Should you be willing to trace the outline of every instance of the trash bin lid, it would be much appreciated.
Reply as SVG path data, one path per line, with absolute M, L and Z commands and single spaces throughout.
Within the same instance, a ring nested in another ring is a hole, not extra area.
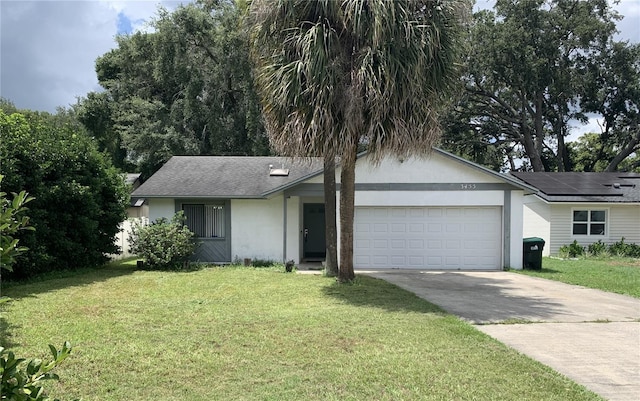
M 538 243 L 545 244 L 545 240 L 543 238 L 537 237 L 526 237 L 528 238 L 523 238 L 523 243 Z

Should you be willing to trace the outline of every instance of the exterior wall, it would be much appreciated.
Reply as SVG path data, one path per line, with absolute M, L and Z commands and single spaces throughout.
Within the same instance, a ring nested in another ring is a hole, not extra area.
M 510 214 L 509 224 L 510 228 L 508 237 L 505 234 L 505 241 L 507 242 L 509 249 L 505 251 L 505 257 L 504 266 L 514 269 L 523 269 L 523 247 L 522 243 L 523 221 L 523 209 L 522 205 L 524 196 L 522 190 L 512 190 L 510 193 L 510 203 L 509 207 L 505 206 L 506 212 Z
M 631 243 L 640 244 L 640 205 L 626 205 L 624 206 L 612 206 L 609 208 L 610 212 L 609 223 L 609 243 L 613 243 L 619 241 L 623 236 L 626 243 Z
M 152 222 L 160 218 L 164 217 L 170 220 L 176 213 L 175 202 L 173 198 L 148 198 L 149 208 L 149 220 Z
M 231 201 L 231 251 L 232 259 L 238 258 L 242 259 L 246 258 L 270 260 L 279 262 L 283 260 L 283 245 L 284 199 L 283 194 L 270 199 L 252 200 L 235 199 Z
M 543 249 L 543 256 L 550 256 L 551 254 L 550 250 L 552 245 L 551 240 L 551 208 L 549 204 L 536 196 L 532 195 L 525 197 L 524 201 L 523 216 L 523 238 L 532 237 L 536 237 L 543 238 L 545 242 L 545 246 Z
M 430 156 L 424 159 L 415 158 L 407 159 L 402 162 L 393 158 L 386 158 L 377 166 L 369 162 L 365 157 L 358 160 L 356 167 L 356 183 L 503 183 L 500 179 L 470 167 L 434 152 Z M 339 181 L 340 168 L 336 168 L 337 180 Z
M 571 243 L 576 239 L 581 246 L 586 246 L 599 240 L 605 243 L 610 244 L 620 241 L 623 236 L 628 243 L 640 243 L 640 208 L 636 205 L 596 204 L 553 204 L 551 207 L 551 227 L 550 231 L 551 245 L 549 250 L 551 255 L 557 255 L 560 247 Z M 572 236 L 572 211 L 575 209 L 607 209 L 607 235 L 600 237 L 595 236 L 591 237 L 577 236 Z

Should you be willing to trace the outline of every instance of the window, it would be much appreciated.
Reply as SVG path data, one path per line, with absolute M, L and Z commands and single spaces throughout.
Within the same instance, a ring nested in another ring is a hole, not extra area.
M 224 207 L 220 205 L 190 204 L 183 204 L 183 209 L 186 220 L 186 224 L 199 238 L 225 238 L 225 224 Z
M 572 229 L 573 235 L 598 236 L 604 236 L 606 232 L 606 210 L 573 210 Z

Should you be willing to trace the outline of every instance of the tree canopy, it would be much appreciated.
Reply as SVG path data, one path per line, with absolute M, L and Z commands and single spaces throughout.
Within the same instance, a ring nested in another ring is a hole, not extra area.
M 574 169 L 570 148 L 564 142 L 576 122 L 584 123 L 594 112 L 605 120 L 605 130 L 599 138 L 605 147 L 611 146 L 615 153 L 607 163 L 614 170 L 622 160 L 638 148 L 637 135 L 637 90 L 640 73 L 637 45 L 613 42 L 618 16 L 607 0 L 535 0 L 519 1 L 497 0 L 495 9 L 477 12 L 470 27 L 469 49 L 463 81 L 466 88 L 448 116 L 443 147 L 496 169 L 526 168 L 536 171 L 568 171 Z M 524 161 L 524 166 L 516 166 L 516 161 Z
M 126 148 L 126 159 L 138 166 L 145 176 L 149 176 L 172 155 L 260 155 L 269 153 L 268 143 L 262 125 L 259 104 L 254 90 L 248 54 L 248 40 L 237 5 L 229 0 L 183 5 L 171 12 L 161 9 L 152 24 L 153 32 L 137 32 L 131 35 L 121 35 L 116 38 L 118 46 L 98 59 L 96 63 L 96 70 L 100 84 L 106 89 L 106 93 L 92 93 L 80 102 L 80 116 L 91 132 L 114 156 L 115 161 L 123 159 L 119 149 Z

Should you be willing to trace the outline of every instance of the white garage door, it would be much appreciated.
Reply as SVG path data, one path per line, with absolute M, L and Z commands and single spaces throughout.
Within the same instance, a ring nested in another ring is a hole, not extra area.
M 354 239 L 354 267 L 359 268 L 385 268 L 467 270 L 501 270 L 501 246 L 502 220 L 500 207 L 356 207 L 355 212 Z

